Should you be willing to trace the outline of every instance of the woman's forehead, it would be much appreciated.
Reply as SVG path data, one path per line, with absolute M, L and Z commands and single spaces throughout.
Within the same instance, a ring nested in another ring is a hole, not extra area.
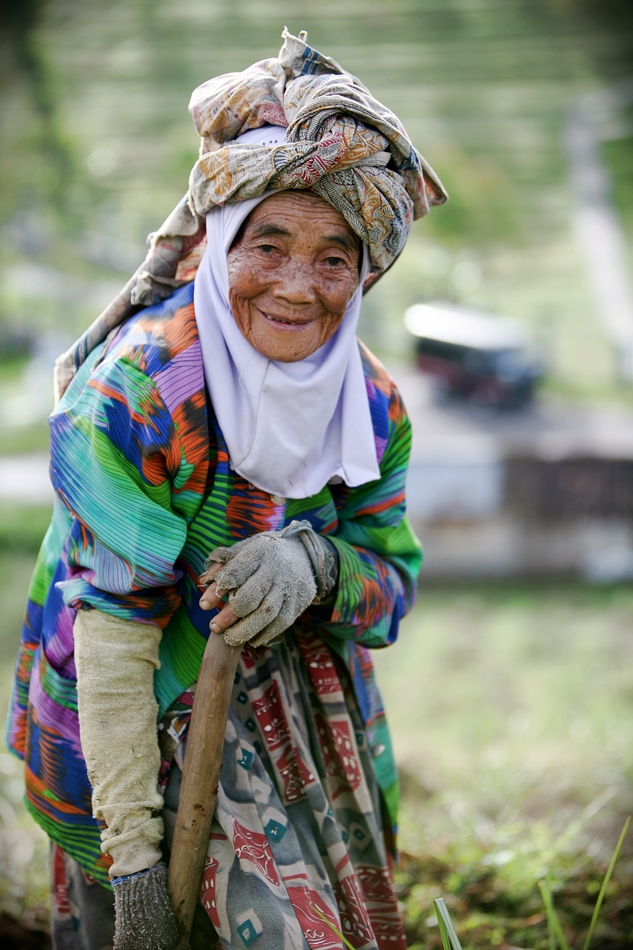
M 268 197 L 255 208 L 245 223 L 245 232 L 252 234 L 275 234 L 294 236 L 299 233 L 305 233 L 306 227 L 315 235 L 345 237 L 349 240 L 350 248 L 359 248 L 359 239 L 349 226 L 341 213 L 325 200 L 309 191 L 285 191 Z

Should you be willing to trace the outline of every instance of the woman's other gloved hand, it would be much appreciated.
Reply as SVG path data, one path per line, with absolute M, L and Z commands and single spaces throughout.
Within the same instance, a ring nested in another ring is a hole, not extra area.
M 228 604 L 210 623 L 211 632 L 223 633 L 226 642 L 235 647 L 249 641 L 254 646 L 264 645 L 285 631 L 313 603 L 322 603 L 330 596 L 336 584 L 337 568 L 335 549 L 332 544 L 312 530 L 308 522 L 293 522 L 282 531 L 261 533 L 229 547 L 218 547 L 211 552 L 206 565 L 207 569 L 199 582 L 210 587 L 200 600 L 204 610 L 220 605 L 221 599 L 228 593 Z
M 163 863 L 149 869 L 112 880 L 115 900 L 115 923 L 114 950 L 187 950 L 188 944 L 185 938 L 181 938 L 175 916 L 172 909 L 167 886 L 167 868 Z

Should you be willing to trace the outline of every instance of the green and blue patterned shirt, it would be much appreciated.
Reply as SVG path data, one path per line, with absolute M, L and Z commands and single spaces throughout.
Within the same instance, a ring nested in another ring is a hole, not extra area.
M 397 781 L 391 746 L 368 650 L 395 642 L 399 621 L 413 601 L 422 552 L 405 515 L 405 479 L 410 447 L 410 425 L 395 385 L 380 363 L 360 344 L 381 478 L 356 488 L 328 483 L 315 497 L 289 501 L 251 486 L 231 469 L 225 443 L 206 392 L 190 282 L 165 301 L 135 315 L 86 359 L 51 416 L 51 478 L 56 495 L 53 519 L 42 546 L 29 593 L 8 726 L 8 745 L 25 760 L 27 805 L 36 820 L 58 844 L 99 880 L 107 881 L 107 859 L 101 854 L 99 828 L 92 817 L 91 792 L 80 743 L 73 644 L 73 623 L 76 609 L 95 608 L 123 619 L 160 625 L 163 631 L 155 689 L 161 714 L 196 680 L 208 635 L 209 614 L 200 609 L 197 581 L 210 550 L 303 518 L 335 544 L 340 559 L 337 600 L 326 620 L 322 608 L 306 612 L 297 623 L 313 627 L 345 662 L 352 678 L 374 756 L 375 772 L 394 821 L 397 808 Z

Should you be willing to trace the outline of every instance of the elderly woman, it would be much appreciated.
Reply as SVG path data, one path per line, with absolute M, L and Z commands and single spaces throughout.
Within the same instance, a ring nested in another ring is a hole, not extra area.
M 179 939 L 166 888 L 166 870 L 195 685 L 207 637 L 218 635 L 243 648 L 234 681 L 217 800 L 191 945 L 272 950 L 353 946 L 370 950 L 406 947 L 390 876 L 398 781 L 368 649 L 391 645 L 414 594 L 422 554 L 405 516 L 404 486 L 411 431 L 396 387 L 382 366 L 355 337 L 362 294 L 401 252 L 413 219 L 446 199 L 441 184 L 410 143 L 398 120 L 337 64 L 287 33 L 279 57 L 206 83 L 194 93 L 191 108 L 202 143 L 187 197 L 153 238 L 149 257 L 115 301 L 57 365 L 58 402 L 51 418 L 51 467 L 56 506 L 30 589 L 9 727 L 11 748 L 25 760 L 28 808 L 52 840 L 53 946 L 73 950 L 174 948 Z

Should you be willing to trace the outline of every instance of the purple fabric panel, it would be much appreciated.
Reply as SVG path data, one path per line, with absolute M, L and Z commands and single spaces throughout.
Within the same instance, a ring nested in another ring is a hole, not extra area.
M 59 589 L 52 583 L 44 610 L 42 627 L 45 653 L 48 661 L 55 671 L 67 679 L 75 679 L 76 671 L 74 660 L 74 647 L 73 626 L 76 611 L 64 604 Z M 63 579 L 57 575 L 66 573 L 65 565 L 61 559 L 54 581 Z
M 382 460 L 388 443 L 388 439 L 380 438 L 382 437 L 375 436 L 376 453 L 379 465 Z
M 182 352 L 178 354 L 167 364 L 163 370 L 155 374 L 154 379 L 161 396 L 171 414 L 178 407 L 204 387 L 200 344 L 197 339 L 192 345 Z
M 58 703 L 47 694 L 42 685 L 40 673 L 40 665 L 43 661 L 40 656 L 34 665 L 30 686 L 29 697 L 31 705 L 35 708 L 39 724 L 56 732 L 71 745 L 72 749 L 78 756 L 82 756 L 79 728 L 79 718 L 76 712 Z

